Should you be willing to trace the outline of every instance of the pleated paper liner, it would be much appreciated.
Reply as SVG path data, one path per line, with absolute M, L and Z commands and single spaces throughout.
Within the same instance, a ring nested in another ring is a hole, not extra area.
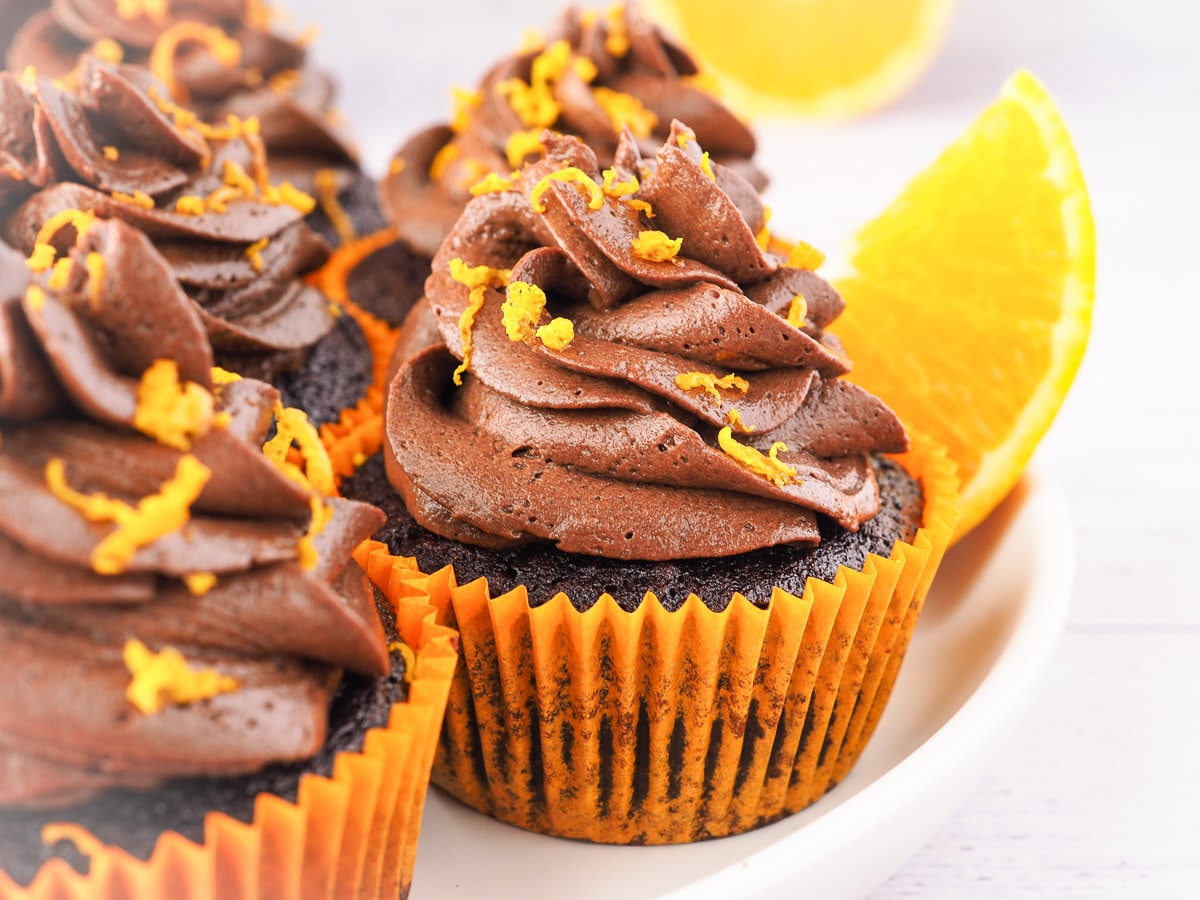
M 340 479 L 350 476 L 363 461 L 381 448 L 383 437 L 383 409 L 388 365 L 400 330 L 355 303 L 350 297 L 347 288 L 347 279 L 356 266 L 373 253 L 396 240 L 395 232 L 385 229 L 355 240 L 336 249 L 324 266 L 310 277 L 309 281 L 356 320 L 366 338 L 373 360 L 373 380 L 366 392 L 355 406 L 341 411 L 338 421 L 324 424 L 320 428 L 321 439 L 330 455 L 336 477 Z
M 394 898 L 407 896 L 411 882 L 419 830 L 432 764 L 457 658 L 454 632 L 435 623 L 435 610 L 427 605 L 398 599 L 380 584 L 397 609 L 397 631 L 414 653 L 408 701 L 393 705 L 387 726 L 367 732 L 362 752 L 342 752 L 335 759 L 332 776 L 303 775 L 295 804 L 268 793 L 256 797 L 253 821 L 246 824 L 218 811 L 207 815 L 202 845 L 165 831 L 146 862 L 117 847 L 103 845 L 84 830 L 66 823 L 59 836 L 73 836 L 81 851 L 90 856 L 89 873 L 83 876 L 62 859 L 50 860 L 27 887 L 21 887 L 0 871 L 0 898 L 17 900 L 102 900 L 155 898 L 292 900 L 345 897 Z M 360 548 L 360 564 L 367 568 L 366 548 Z
M 563 594 L 531 610 L 523 586 L 492 599 L 484 579 L 459 587 L 449 567 L 426 577 L 408 560 L 394 560 L 392 578 L 399 593 L 429 602 L 439 610 L 439 621 L 460 631 L 462 661 L 456 673 L 432 780 L 469 805 L 506 822 L 538 832 L 605 843 L 677 843 L 743 832 L 811 805 L 844 777 L 857 760 L 884 710 L 929 587 L 957 520 L 957 479 L 944 451 L 915 436 L 912 450 L 898 459 L 923 485 L 925 504 L 921 526 L 912 543 L 897 542 L 888 559 L 871 554 L 859 572 L 842 566 L 831 584 L 811 577 L 799 598 L 777 588 L 766 610 L 737 595 L 723 612 L 713 612 L 693 595 L 676 612 L 669 612 L 651 595 L 631 614 L 607 596 L 581 614 Z

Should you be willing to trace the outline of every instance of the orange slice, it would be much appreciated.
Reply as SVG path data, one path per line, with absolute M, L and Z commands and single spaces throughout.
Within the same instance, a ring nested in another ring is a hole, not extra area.
M 957 537 L 976 525 L 1013 487 L 1068 391 L 1085 350 L 1092 316 L 1095 261 L 1094 227 L 1086 188 L 1068 132 L 1048 94 L 1032 74 L 1019 71 L 1005 84 L 999 97 L 932 165 L 911 182 L 883 214 L 860 230 L 848 255 L 849 273 L 835 282 L 846 300 L 846 311 L 835 326 L 855 367 L 850 377 L 888 402 L 908 425 L 945 443 L 963 481 L 963 514 Z
M 858 115 L 882 107 L 907 91 L 925 71 L 943 42 L 955 0 L 765 0 L 736 7 L 722 0 L 645 0 L 646 9 L 682 41 L 717 79 L 732 106 L 753 115 L 799 115 L 834 118 Z

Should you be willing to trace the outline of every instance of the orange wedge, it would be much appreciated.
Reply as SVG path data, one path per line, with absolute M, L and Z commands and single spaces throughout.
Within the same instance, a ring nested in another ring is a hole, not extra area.
M 752 115 L 797 115 L 834 118 L 860 115 L 883 106 L 905 93 L 925 71 L 943 42 L 955 0 L 762 0 L 737 6 L 720 0 L 643 0 L 648 12 L 693 51 L 724 89 L 723 94 L 733 107 Z
M 957 537 L 976 525 L 1013 487 L 1062 403 L 1084 354 L 1092 315 L 1095 261 L 1094 227 L 1086 187 L 1068 132 L 1052 101 L 1034 75 L 1020 71 L 1005 84 L 999 97 L 932 165 L 911 182 L 884 213 L 859 231 L 848 255 L 849 273 L 835 281 L 847 305 L 835 328 L 855 366 L 850 377 L 888 402 L 908 425 L 945 443 L 963 481 L 963 515 Z

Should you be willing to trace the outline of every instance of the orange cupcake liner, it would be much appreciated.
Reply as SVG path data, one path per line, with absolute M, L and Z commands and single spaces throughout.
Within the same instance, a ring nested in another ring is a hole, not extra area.
M 391 229 L 384 229 L 343 245 L 336 249 L 324 266 L 310 277 L 309 281 L 353 318 L 364 334 L 373 359 L 373 375 L 371 384 L 355 406 L 341 411 L 338 421 L 323 424 L 319 430 L 321 439 L 329 454 L 337 480 L 349 477 L 369 456 L 381 449 L 383 437 L 383 410 L 388 367 L 400 330 L 360 307 L 350 298 L 347 287 L 348 275 L 367 257 L 396 240 L 397 234 Z
M 461 659 L 452 686 L 432 780 L 465 803 L 500 820 L 541 833 L 608 843 L 677 843 L 743 832 L 798 811 L 826 794 L 856 763 L 886 705 L 926 595 L 958 519 L 957 478 L 944 450 L 916 436 L 908 453 L 897 458 L 922 484 L 926 502 L 921 525 L 912 543 L 898 542 L 887 559 L 871 554 L 859 572 L 842 566 L 831 583 L 810 578 L 800 597 L 777 588 L 765 610 L 737 595 L 723 612 L 712 612 L 695 595 L 670 613 L 651 595 L 631 614 L 606 595 L 582 614 L 562 594 L 532 610 L 523 586 L 493 598 L 484 579 L 459 586 L 450 567 L 426 576 L 410 560 L 397 559 L 389 576 L 398 595 L 429 603 L 438 610 L 438 621 L 459 631 Z
M 25 888 L 0 871 L 0 897 L 4 900 L 63 900 L 186 897 L 192 900 L 258 898 L 288 900 L 353 897 L 405 898 L 411 883 L 422 813 L 439 734 L 457 660 L 456 636 L 435 621 L 436 610 L 427 605 L 401 599 L 375 580 L 396 608 L 398 633 L 414 653 L 408 700 L 393 706 L 386 726 L 369 730 L 360 752 L 342 752 L 336 757 L 331 777 L 302 775 L 295 804 L 268 793 L 256 797 L 253 820 L 248 824 L 216 811 L 206 817 L 203 843 L 197 844 L 172 831 L 163 833 L 147 861 L 140 860 L 118 847 L 103 845 L 79 826 L 64 826 L 91 860 L 85 876 L 60 859 L 48 861 Z M 355 554 L 367 570 L 366 546 Z

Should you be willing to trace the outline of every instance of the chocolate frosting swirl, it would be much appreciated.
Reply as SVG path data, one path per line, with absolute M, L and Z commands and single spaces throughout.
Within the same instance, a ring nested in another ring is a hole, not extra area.
M 654 157 L 642 158 L 630 134 L 618 146 L 609 183 L 640 183 L 636 192 L 604 191 L 597 157 L 577 138 L 544 133 L 545 158 L 523 170 L 516 189 L 485 194 L 472 201 L 435 257 L 424 300 L 413 309 L 397 350 L 388 402 L 385 450 L 389 476 L 420 525 L 446 537 L 490 547 L 547 539 L 565 551 L 631 559 L 674 559 L 730 555 L 780 543 L 816 543 L 818 513 L 852 530 L 876 512 L 880 498 L 868 455 L 905 449 L 908 439 L 893 413 L 876 398 L 841 378 L 850 365 L 827 327 L 843 308 L 839 295 L 814 272 L 789 266 L 755 242 L 763 210 L 754 189 L 737 172 L 709 162 L 691 130 L 677 123 Z M 573 323 L 574 338 L 558 349 L 527 333 L 511 337 L 502 319 L 504 295 L 498 287 L 471 288 L 458 268 L 464 265 L 506 274 L 510 292 L 516 282 L 539 287 L 547 299 L 538 324 L 559 316 Z M 656 229 L 683 241 L 678 256 L 659 260 L 632 249 L 642 232 Z M 784 468 L 764 476 L 743 460 L 754 456 L 770 468 L 773 448 Z M 455 358 L 468 361 L 461 388 L 448 384 Z M 794 324 L 787 317 L 798 294 L 805 302 L 804 321 Z
M 580 136 L 594 150 L 603 168 L 611 163 L 622 128 L 617 122 L 631 116 L 641 148 L 649 154 L 667 136 L 672 120 L 686 121 L 714 158 L 762 189 L 767 179 L 752 161 L 756 146 L 754 135 L 731 111 L 695 81 L 699 68 L 692 57 L 643 16 L 635 3 L 625 3 L 605 17 L 571 8 L 565 11 L 543 47 L 509 56 L 495 65 L 479 84 L 474 103 L 463 109 L 454 124 L 433 126 L 410 137 L 394 157 L 390 173 L 380 185 L 380 199 L 390 223 L 410 247 L 432 257 L 471 197 L 469 189 L 489 171 L 506 175 L 537 149 L 537 136 L 543 126 Z M 549 59 L 558 57 L 558 68 L 549 82 L 542 115 L 520 113 L 512 87 L 515 80 L 532 86 Z M 509 141 L 523 132 L 533 138 L 525 153 L 509 152 Z M 608 103 L 618 103 L 624 111 L 613 114 L 605 109 Z
M 43 806 L 79 801 L 109 786 L 145 787 L 178 775 L 244 773 L 274 761 L 306 758 L 324 742 L 327 709 L 342 668 L 376 675 L 387 671 L 388 656 L 371 589 L 349 553 L 382 523 L 377 509 L 351 501 L 327 498 L 331 519 L 313 538 L 315 563 L 301 556 L 301 539 L 309 532 L 315 495 L 311 487 L 287 476 L 262 452 L 279 395 L 270 385 L 246 379 L 216 385 L 202 317 L 148 237 L 120 220 L 99 220 L 83 231 L 53 273 L 33 276 L 23 254 L 0 242 L 0 572 L 0 804 Z M 134 507 L 159 491 L 189 456 L 211 473 L 188 511 L 186 525 L 139 546 L 120 570 L 101 575 L 95 562 L 96 548 L 117 530 L 111 521 L 94 521 L 49 484 L 48 463 L 61 459 L 70 488 L 86 496 L 104 495 Z M 131 677 L 122 653 L 131 637 L 151 648 L 176 647 L 190 665 L 237 678 L 237 690 L 153 713 L 139 712 L 125 696 Z M 139 385 L 148 366 L 165 358 L 173 362 L 180 379 L 213 394 L 215 415 L 184 451 L 150 438 L 139 420 Z M 216 576 L 208 591 L 187 583 L 198 572 Z
M 251 128 L 229 124 L 220 132 L 205 131 L 166 100 L 165 88 L 140 66 L 108 64 L 86 55 L 79 63 L 75 90 L 66 90 L 42 74 L 31 80 L 0 72 L 0 117 L 7 125 L 0 146 L 0 237 L 25 253 L 32 253 L 41 228 L 59 214 L 72 209 L 126 221 L 152 238 L 192 300 L 216 353 L 233 368 L 250 367 L 269 375 L 301 364 L 304 353 L 335 326 L 326 297 L 302 280 L 328 258 L 329 246 L 302 221 L 308 197 L 270 184 L 258 137 Z
M 230 113 L 244 119 L 257 118 L 276 173 L 309 190 L 314 172 L 323 167 L 357 171 L 357 152 L 338 122 L 333 108 L 334 86 L 331 77 L 309 64 L 304 44 L 271 31 L 265 5 L 254 0 L 182 1 L 167 3 L 161 17 L 143 11 L 122 15 L 115 0 L 43 0 L 17 4 L 6 23 L 7 67 L 17 73 L 30 66 L 50 77 L 67 76 L 99 41 L 116 41 L 126 63 L 147 64 L 158 40 L 184 22 L 220 29 L 237 42 L 240 52 L 236 61 L 220 60 L 207 46 L 189 41 L 179 43 L 170 60 L 179 98 L 208 122 L 223 122 Z

